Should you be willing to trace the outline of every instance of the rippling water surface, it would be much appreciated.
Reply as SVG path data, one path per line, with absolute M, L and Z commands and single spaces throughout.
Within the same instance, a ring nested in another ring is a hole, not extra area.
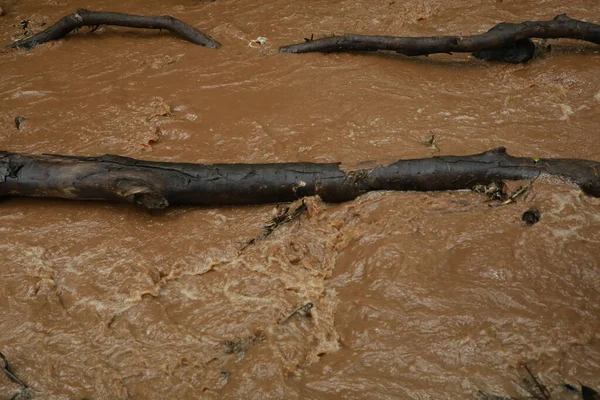
M 563 382 L 600 385 L 600 200 L 587 197 L 560 180 L 538 180 L 523 201 L 494 208 L 473 193 L 372 193 L 339 206 L 308 199 L 308 212 L 261 241 L 242 249 L 276 213 L 275 206 L 248 207 L 176 208 L 154 216 L 126 205 L 9 198 L 0 204 L 0 347 L 21 379 L 31 386 L 34 399 L 266 399 L 407 399 L 474 398 L 479 391 L 518 396 L 519 365 L 526 363 L 552 388 Z M 212 35 L 224 45 L 220 50 L 201 48 L 165 32 L 103 27 L 90 34 L 89 28 L 29 51 L 0 52 L 0 149 L 17 152 L 92 155 L 108 153 L 160 161 L 210 162 L 356 161 L 474 153 L 505 145 L 511 154 L 535 157 L 567 157 L 600 160 L 600 49 L 590 44 L 563 40 L 539 44 L 547 50 L 524 66 L 486 63 L 461 54 L 411 58 L 392 54 L 278 55 L 277 47 L 310 37 L 349 32 L 413 36 L 479 33 L 502 21 L 550 19 L 559 13 L 600 23 L 597 1 L 362 1 L 219 0 L 213 1 L 26 1 L 4 0 L 0 20 L 0 43 L 7 44 L 21 32 L 20 20 L 51 23 L 78 8 L 148 14 L 171 14 Z M 520 215 L 531 206 L 542 210 L 541 222 L 525 228 Z M 19 387 L 0 375 L 0 398 L 11 398 Z M 313 303 L 312 318 L 287 317 L 307 302 Z M 434 133 L 440 152 L 423 144 Z M 16 115 L 27 118 L 19 131 L 13 126 Z M 269 38 L 264 46 L 251 42 L 260 36 Z M 568 397 L 557 388 L 554 395 Z

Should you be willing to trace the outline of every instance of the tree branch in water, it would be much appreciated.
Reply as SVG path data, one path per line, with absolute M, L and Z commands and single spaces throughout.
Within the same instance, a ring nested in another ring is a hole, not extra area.
M 8 378 L 13 382 L 19 385 L 21 389 L 21 392 L 16 394 L 13 398 L 14 399 L 18 398 L 20 394 L 24 398 L 29 391 L 29 387 L 24 383 L 16 376 L 9 363 L 6 357 L 0 351 L 0 358 L 3 364 L 2 369 Z
M 600 25 L 581 21 L 569 18 L 566 14 L 560 14 L 550 21 L 527 21 L 520 23 L 500 23 L 484 33 L 470 36 L 405 37 L 383 36 L 372 36 L 351 34 L 327 37 L 315 40 L 305 39 L 305 43 L 293 44 L 279 48 L 279 53 L 296 53 L 319 52 L 323 53 L 338 52 L 371 51 L 385 50 L 392 51 L 410 56 L 460 52 L 472 53 L 477 58 L 489 61 L 503 61 L 509 63 L 521 63 L 533 58 L 535 51 L 535 46 L 530 38 L 562 38 L 579 39 L 600 45 Z
M 533 179 L 539 176 L 558 176 L 579 187 L 587 194 L 600 198 L 600 162 L 575 159 L 536 159 L 509 156 L 504 148 L 498 148 L 483 153 L 465 156 L 447 156 L 397 161 L 391 164 L 368 168 L 344 169 L 339 163 L 220 164 L 209 165 L 185 163 L 151 162 L 116 156 L 86 157 L 51 155 L 34 155 L 0 152 L 0 197 L 17 196 L 129 202 L 151 210 L 163 209 L 170 205 L 241 205 L 289 202 L 306 196 L 319 195 L 325 202 L 341 202 L 351 200 L 367 192 L 381 190 L 406 191 L 432 191 L 470 189 L 479 184 L 487 184 L 503 180 L 518 180 Z
M 56 23 L 42 32 L 28 38 L 10 44 L 5 48 L 33 48 L 38 45 L 52 40 L 56 40 L 64 37 L 72 31 L 85 26 L 113 25 L 136 28 L 157 29 L 164 29 L 180 35 L 184 39 L 199 45 L 211 48 L 219 48 L 220 44 L 210 37 L 191 26 L 171 16 L 142 16 L 110 12 L 99 12 L 80 9 L 73 13 L 62 18 Z

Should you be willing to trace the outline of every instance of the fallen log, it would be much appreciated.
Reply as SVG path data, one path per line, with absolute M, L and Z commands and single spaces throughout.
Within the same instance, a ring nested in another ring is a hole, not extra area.
M 219 164 L 208 165 L 184 163 L 152 162 L 111 155 L 96 157 L 85 157 L 54 155 L 29 155 L 0 151 L 0 197 L 18 196 L 125 202 L 129 202 L 150 210 L 164 209 L 170 205 L 242 205 L 287 202 L 306 196 L 319 195 L 325 202 L 341 202 L 351 200 L 366 192 L 380 190 L 411 191 L 432 191 L 469 189 L 478 184 L 486 185 L 497 181 L 533 179 L 542 176 L 558 176 L 579 187 L 588 195 L 600 197 L 600 162 L 575 159 L 537 159 L 509 156 L 504 148 L 497 148 L 483 153 L 465 156 L 440 156 L 429 158 L 403 160 L 370 168 L 343 168 L 340 163 Z
M 193 43 L 210 48 L 219 48 L 220 44 L 212 38 L 193 27 L 171 16 L 142 16 L 111 12 L 101 12 L 91 11 L 84 9 L 79 9 L 74 13 L 70 14 L 62 18 L 52 26 L 37 34 L 28 38 L 18 41 L 6 46 L 6 48 L 26 48 L 30 49 L 40 44 L 64 37 L 72 31 L 80 28 L 84 26 L 89 26 L 96 27 L 100 25 L 110 25 L 137 28 L 156 29 L 162 29 L 170 31 Z
M 385 36 L 375 36 L 348 34 L 341 36 L 332 36 L 314 40 L 306 38 L 304 43 L 294 44 L 280 47 L 279 53 L 296 53 L 319 52 L 323 53 L 338 52 L 373 51 L 383 50 L 392 51 L 410 56 L 426 55 L 438 53 L 472 53 L 477 58 L 489 61 L 503 61 L 509 63 L 521 63 L 533 58 L 535 51 L 535 46 L 530 38 L 564 38 L 579 39 L 600 45 L 600 25 L 581 21 L 569 18 L 566 14 L 560 14 L 550 21 L 527 21 L 520 23 L 501 23 L 495 26 L 485 33 L 468 36 L 403 37 Z

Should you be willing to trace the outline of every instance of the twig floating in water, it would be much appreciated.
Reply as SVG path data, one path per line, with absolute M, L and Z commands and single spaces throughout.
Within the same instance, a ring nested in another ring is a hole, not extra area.
M 313 303 L 310 302 L 303 305 L 296 310 L 279 323 L 284 324 L 285 323 L 293 317 L 295 316 L 306 317 L 311 317 L 312 315 L 312 308 L 314 307 Z
M 542 397 L 542 399 L 546 400 L 550 400 L 551 396 L 551 394 L 547 387 L 541 382 L 535 374 L 533 374 L 529 367 L 527 365 L 523 365 L 524 368 L 528 374 L 539 393 Z
M 272 218 L 270 222 L 266 225 L 261 228 L 266 231 L 260 235 L 248 241 L 242 249 L 243 250 L 258 241 L 263 240 L 270 236 L 277 228 L 283 224 L 290 222 L 297 219 L 303 212 L 307 210 L 307 207 L 303 199 L 300 204 L 293 205 L 280 209 L 275 217 Z
M 4 355 L 4 354 L 0 352 L 0 360 L 1 358 L 4 364 L 2 368 L 7 376 L 10 380 L 16 383 L 20 386 L 22 391 L 27 390 L 30 388 L 18 378 L 12 370 L 7 359 Z
M 348 34 L 341 36 L 332 36 L 290 45 L 284 46 L 279 49 L 279 53 L 299 53 L 318 52 L 322 53 L 387 50 L 411 56 L 426 55 L 440 53 L 472 53 L 477 58 L 489 61 L 501 61 L 509 63 L 521 63 L 533 58 L 535 51 L 535 46 L 530 38 L 564 38 L 579 39 L 600 45 L 600 25 L 581 21 L 569 18 L 566 14 L 560 14 L 550 21 L 527 21 L 520 23 L 501 23 L 493 27 L 487 32 L 470 36 L 403 37 Z
M 220 44 L 209 36 L 201 32 L 195 28 L 171 16 L 141 16 L 128 14 L 109 12 L 101 12 L 91 11 L 84 9 L 80 9 L 73 13 L 68 15 L 60 19 L 57 23 L 33 36 L 10 44 L 5 48 L 26 48 L 30 49 L 40 44 L 64 37 L 72 31 L 80 28 L 84 26 L 91 26 L 96 28 L 100 25 L 110 25 L 136 28 L 157 29 L 164 29 L 180 35 L 184 39 L 196 44 L 210 48 L 219 48 Z

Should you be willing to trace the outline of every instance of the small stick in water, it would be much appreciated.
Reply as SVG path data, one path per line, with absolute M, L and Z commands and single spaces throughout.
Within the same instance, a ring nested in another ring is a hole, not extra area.
M 4 364 L 2 368 L 10 380 L 16 383 L 21 386 L 22 391 L 30 389 L 29 388 L 29 387 L 17 377 L 10 366 L 8 361 L 6 357 L 0 351 L 0 357 L 2 360 Z
M 284 324 L 294 316 L 307 317 L 311 317 L 312 315 L 312 311 L 311 311 L 314 306 L 313 303 L 310 302 L 303 305 L 292 313 L 282 321 L 281 320 L 280 324 Z

